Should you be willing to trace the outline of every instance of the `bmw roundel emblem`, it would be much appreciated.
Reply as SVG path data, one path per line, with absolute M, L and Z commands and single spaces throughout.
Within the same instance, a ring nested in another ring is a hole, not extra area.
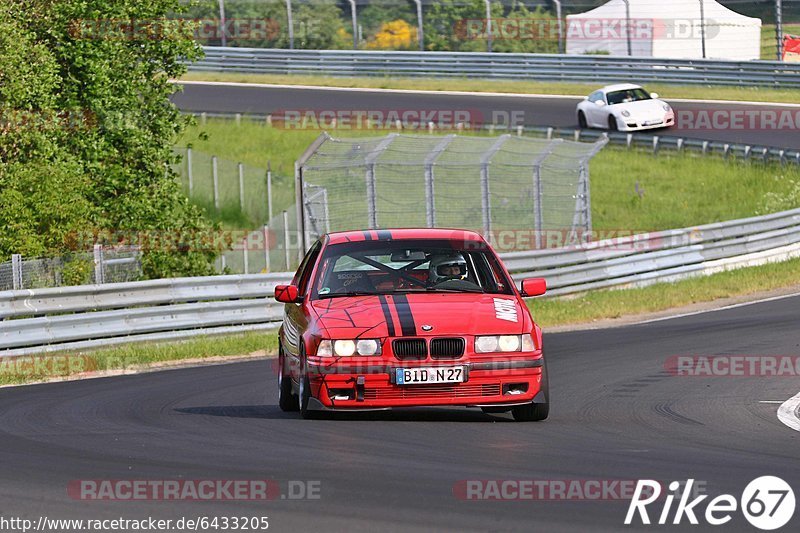
M 422 325 L 421 328 L 422 330 L 428 332 L 426 331 L 431 331 L 433 328 L 433 326 L 431 325 Z

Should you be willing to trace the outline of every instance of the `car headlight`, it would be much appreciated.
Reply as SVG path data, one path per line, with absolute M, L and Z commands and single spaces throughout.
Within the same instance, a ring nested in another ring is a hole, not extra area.
M 622 110 L 621 113 L 622 116 L 628 118 L 626 117 L 630 117 L 630 112 L 626 110 Z
M 672 111 L 672 109 L 670 105 L 665 103 L 664 105 L 663 103 L 663 109 L 668 112 L 671 111 Z
M 482 336 L 475 337 L 475 353 L 493 353 L 497 352 L 504 353 L 525 351 L 523 352 L 535 351 L 534 343 L 530 334 L 522 335 L 504 335 Z
M 358 339 L 354 340 L 348 339 L 340 340 L 322 340 L 317 349 L 317 356 L 324 357 L 338 356 L 343 357 L 348 357 L 356 355 L 366 356 L 381 355 L 381 345 L 379 340 L 375 339 Z

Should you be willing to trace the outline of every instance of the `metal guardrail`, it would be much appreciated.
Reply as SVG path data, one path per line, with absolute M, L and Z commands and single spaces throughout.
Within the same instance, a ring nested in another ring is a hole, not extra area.
M 274 328 L 282 317 L 282 305 L 271 299 L 275 285 L 290 281 L 292 273 L 173 279 L 76 287 L 0 292 L 0 357 L 89 348 L 126 342 L 173 339 L 192 336 Z M 800 208 L 765 216 L 587 243 L 572 248 L 500 254 L 514 278 L 545 277 L 548 283 L 548 294 L 556 296 L 609 287 L 639 286 L 800 256 Z
M 687 59 L 667 59 L 620 56 L 446 52 L 409 52 L 269 49 L 224 47 L 205 47 L 205 58 L 188 66 L 193 71 L 222 71 L 273 74 L 315 74 L 341 76 L 393 76 L 479 78 L 579 82 L 615 82 L 628 81 L 644 83 L 655 82 L 663 83 L 790 88 L 800 86 L 800 64 L 771 61 L 734 61 Z

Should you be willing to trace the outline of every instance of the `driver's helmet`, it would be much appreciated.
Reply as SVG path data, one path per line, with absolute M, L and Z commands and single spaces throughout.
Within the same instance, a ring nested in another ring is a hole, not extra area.
M 440 255 L 434 256 L 430 259 L 429 270 L 429 282 L 434 283 L 451 279 L 464 279 L 467 275 L 467 263 L 461 254 L 453 254 L 451 255 Z

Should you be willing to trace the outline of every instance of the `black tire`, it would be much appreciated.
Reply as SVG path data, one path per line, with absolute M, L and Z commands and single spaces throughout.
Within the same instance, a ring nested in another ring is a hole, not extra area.
M 582 129 L 588 129 L 588 124 L 586 118 L 586 117 L 583 111 L 579 111 L 578 114 L 578 120 L 579 128 Z
M 318 419 L 323 417 L 323 412 L 309 409 L 309 402 L 311 398 L 311 392 L 310 383 L 305 363 L 305 355 L 304 348 L 301 344 L 300 356 L 301 358 L 300 389 L 298 394 L 299 408 L 300 414 L 303 419 Z
M 293 393 L 292 388 L 291 376 L 286 370 L 285 366 L 286 362 L 282 349 L 279 349 L 279 369 L 278 373 L 279 387 L 279 406 L 282 411 L 287 412 L 293 412 L 298 411 L 299 407 L 298 397 Z
M 549 379 L 545 360 L 542 370 L 542 377 L 539 394 L 534 399 L 538 398 L 539 401 L 523 405 L 517 406 L 512 409 L 512 414 L 515 420 L 519 422 L 542 421 L 548 418 L 549 414 Z
M 540 421 L 547 419 L 549 414 L 549 402 L 547 403 L 532 403 L 515 407 L 512 410 L 512 414 L 515 420 L 519 422 Z
M 614 116 L 609 116 L 608 123 L 608 127 L 610 131 L 618 131 L 618 127 L 617 122 Z

